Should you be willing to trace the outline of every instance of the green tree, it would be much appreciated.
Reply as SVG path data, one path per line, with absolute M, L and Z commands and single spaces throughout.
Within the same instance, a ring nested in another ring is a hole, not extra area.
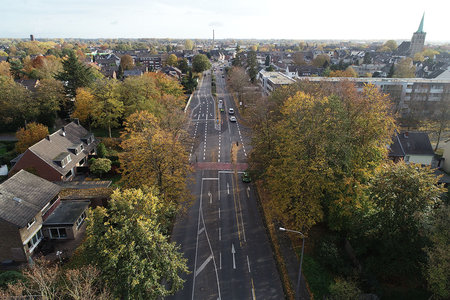
M 437 299 L 446 299 L 450 298 L 450 217 L 450 207 L 447 205 L 443 205 L 436 210 L 435 210 L 431 220 L 431 225 L 428 229 L 428 235 L 432 243 L 429 247 L 426 248 L 427 262 L 424 268 L 424 276 L 427 281 L 429 289 Z
M 396 78 L 415 78 L 415 67 L 411 58 L 404 58 L 399 62 L 395 68 L 395 69 L 393 77 Z
M 265 59 L 265 66 L 268 67 L 270 66 L 271 58 L 270 60 L 270 55 L 267 55 Z
M 100 158 L 93 160 L 94 161 L 90 164 L 89 169 L 90 171 L 100 177 L 105 174 L 111 170 L 111 160 L 110 160 L 106 158 Z
M 193 50 L 194 46 L 194 44 L 192 40 L 187 39 L 186 41 L 185 39 L 185 49 L 188 50 Z
M 77 95 L 75 99 L 75 109 L 72 115 L 72 118 L 77 118 L 81 122 L 86 125 L 90 128 L 95 115 L 94 115 L 96 108 L 96 104 L 94 96 L 89 89 L 85 88 L 79 88 L 77 91 Z
M 393 40 L 389 40 L 385 42 L 383 46 L 387 48 L 388 50 L 392 52 L 396 50 L 398 46 L 397 47 L 397 43 Z
M 97 207 L 89 216 L 86 232 L 85 253 L 88 260 L 102 270 L 101 276 L 116 297 L 123 299 L 156 299 L 170 295 L 182 288 L 184 280 L 179 275 L 187 272 L 186 260 L 179 251 L 177 246 L 169 241 L 168 237 L 161 233 L 161 215 L 166 208 L 161 201 L 153 192 L 131 189 L 122 191 L 116 190 L 112 195 L 107 208 Z
M 313 66 L 319 67 L 323 67 L 326 65 L 324 64 L 329 64 L 330 60 L 330 58 L 329 56 L 324 54 L 320 54 L 315 57 L 312 62 Z
M 183 86 L 187 94 L 192 94 L 195 89 L 196 88 L 198 83 L 197 82 L 196 78 L 193 77 L 192 71 L 188 71 L 187 75 L 182 78 L 181 83 Z
M 97 146 L 97 154 L 99 158 L 105 158 L 105 155 L 106 157 L 108 153 L 106 147 L 103 143 L 99 143 Z
M 370 208 L 363 219 L 355 220 L 355 222 L 366 224 L 366 230 L 362 231 L 367 238 L 366 244 L 374 260 L 371 266 L 374 271 L 386 278 L 398 276 L 408 276 L 419 273 L 421 266 L 425 259 L 423 249 L 426 244 L 426 238 L 423 234 L 424 230 L 425 220 L 429 218 L 434 207 L 439 206 L 444 188 L 437 184 L 437 178 L 430 167 L 422 167 L 417 164 L 395 163 L 390 163 L 383 165 L 370 182 L 368 189 Z
M 97 126 L 108 129 L 109 137 L 112 137 L 111 132 L 111 128 L 121 125 L 120 120 L 123 115 L 124 108 L 123 107 L 123 102 L 119 99 L 118 84 L 116 80 L 112 79 L 104 79 L 102 80 L 97 80 L 92 88 L 92 94 L 94 97 L 95 104 L 94 108 L 93 117 L 94 125 Z
M 209 60 L 206 55 L 202 54 L 197 54 L 199 55 L 194 56 L 192 65 L 194 73 L 195 72 L 200 73 L 207 70 L 211 68 L 211 64 Z
M 358 300 L 361 293 L 361 290 L 357 287 L 356 283 L 352 281 L 343 279 L 342 278 L 338 278 L 335 283 L 331 284 L 330 289 L 329 287 L 330 293 L 330 300 Z
M 189 72 L 189 67 L 188 62 L 186 58 L 184 58 L 178 61 L 178 67 L 182 72 L 183 74 L 187 74 L 188 70 Z
M 62 83 L 52 78 L 40 80 L 39 84 L 36 89 L 34 96 L 39 112 L 37 117 L 37 121 L 48 126 L 49 127 L 53 127 L 57 116 L 57 113 L 63 105 L 66 100 L 65 96 L 64 87 Z
M 72 99 L 76 97 L 76 90 L 81 87 L 87 87 L 91 85 L 94 80 L 94 76 L 92 71 L 90 67 L 80 62 L 77 57 L 74 51 L 70 51 L 67 57 L 62 61 L 63 67 L 63 71 L 56 74 L 55 78 L 62 81 L 64 85 L 67 95 Z
M 370 53 L 371 52 L 365 52 L 364 58 L 363 60 L 363 64 L 370 64 L 372 63 L 372 59 Z
M 167 59 L 166 64 L 170 66 L 177 66 L 178 61 L 178 57 L 174 54 L 170 54 L 168 58 Z
M 249 68 L 249 70 L 248 71 L 251 82 L 254 83 L 256 79 L 256 77 L 258 73 L 258 69 L 257 56 L 255 51 L 250 51 L 247 56 L 247 64 Z

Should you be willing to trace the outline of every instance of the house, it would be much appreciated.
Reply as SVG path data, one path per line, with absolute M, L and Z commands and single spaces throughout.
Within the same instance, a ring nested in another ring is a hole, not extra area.
M 176 67 L 165 65 L 160 71 L 165 74 L 178 80 L 181 80 L 182 76 L 182 74 L 181 70 Z
M 77 122 L 71 122 L 63 127 L 59 130 L 43 139 L 30 147 L 22 154 L 11 161 L 12 166 L 9 174 L 13 174 L 22 169 L 29 170 L 33 170 L 34 173 L 43 178 L 50 181 L 65 181 L 72 180 L 74 176 L 78 173 L 80 167 L 87 166 L 89 155 L 95 155 L 97 142 L 93 134 L 89 132 Z
M 24 262 L 28 261 L 41 245 L 44 238 L 53 239 L 73 239 L 80 233 L 86 216 L 86 211 L 89 205 L 89 201 L 73 201 L 61 202 L 59 195 L 61 187 L 24 170 L 21 170 L 0 185 L 0 261 L 12 260 L 13 261 Z
M 266 94 L 269 94 L 275 90 L 275 89 L 284 85 L 287 85 L 295 83 L 295 81 L 284 74 L 280 72 L 269 72 L 262 70 L 258 73 L 257 78 L 259 81 L 261 86 Z
M 408 163 L 414 163 L 418 164 L 431 166 L 435 155 L 433 150 L 427 133 L 421 132 L 407 132 L 399 133 L 397 131 L 393 139 L 393 143 L 389 147 L 390 151 L 388 156 L 395 162 L 398 162 L 399 160 L 403 160 Z

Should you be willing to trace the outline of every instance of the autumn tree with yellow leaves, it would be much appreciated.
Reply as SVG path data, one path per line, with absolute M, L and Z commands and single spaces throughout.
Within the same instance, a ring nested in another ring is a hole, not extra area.
M 135 112 L 125 120 L 125 128 L 121 137 L 124 141 L 120 144 L 123 150 L 119 155 L 122 173 L 122 183 L 127 187 L 140 187 L 145 185 L 157 187 L 161 196 L 167 203 L 176 204 L 191 199 L 186 199 L 189 194 L 186 185 L 186 178 L 191 170 L 191 168 L 188 162 L 187 152 L 177 137 L 172 131 L 161 128 L 160 123 L 157 118 L 147 111 Z
M 306 231 L 313 225 L 326 217 L 331 228 L 338 229 L 345 228 L 355 209 L 360 205 L 359 201 L 364 189 L 362 185 L 387 155 L 386 145 L 390 143 L 395 125 L 387 96 L 379 92 L 374 86 L 368 85 L 360 93 L 349 81 L 334 85 L 307 83 L 301 83 L 275 92 L 268 100 L 267 116 L 262 124 L 259 120 L 253 123 L 254 131 L 252 165 L 257 167 L 267 183 L 272 199 L 273 213 L 280 219 L 294 228 Z

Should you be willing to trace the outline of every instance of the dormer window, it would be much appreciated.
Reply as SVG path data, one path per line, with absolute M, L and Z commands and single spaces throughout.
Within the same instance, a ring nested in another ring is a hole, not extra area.
M 82 144 L 77 144 L 79 145 L 74 145 L 68 148 L 69 151 L 76 155 L 77 155 L 82 152 L 83 148 L 84 149 Z
M 58 155 L 58 156 L 54 158 L 54 161 L 58 164 L 63 168 L 69 163 L 71 162 L 71 158 L 70 153 L 66 152 L 63 152 Z
M 36 218 L 32 218 L 34 219 L 32 220 L 31 221 L 27 223 L 27 229 L 28 229 L 36 222 Z
M 86 136 L 81 139 L 82 141 L 88 145 L 90 145 L 94 140 L 94 135 L 92 134 L 90 134 Z

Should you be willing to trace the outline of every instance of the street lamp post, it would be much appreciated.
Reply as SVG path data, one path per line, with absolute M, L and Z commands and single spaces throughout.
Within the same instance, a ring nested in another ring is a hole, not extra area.
M 304 234 L 298 231 L 287 229 L 283 227 L 280 227 L 279 230 L 282 231 L 291 232 L 296 233 L 301 235 L 302 239 L 302 248 L 300 264 L 299 269 L 299 274 L 296 289 L 296 299 L 299 300 L 300 298 L 300 287 L 302 272 L 302 267 L 304 248 L 305 238 Z

